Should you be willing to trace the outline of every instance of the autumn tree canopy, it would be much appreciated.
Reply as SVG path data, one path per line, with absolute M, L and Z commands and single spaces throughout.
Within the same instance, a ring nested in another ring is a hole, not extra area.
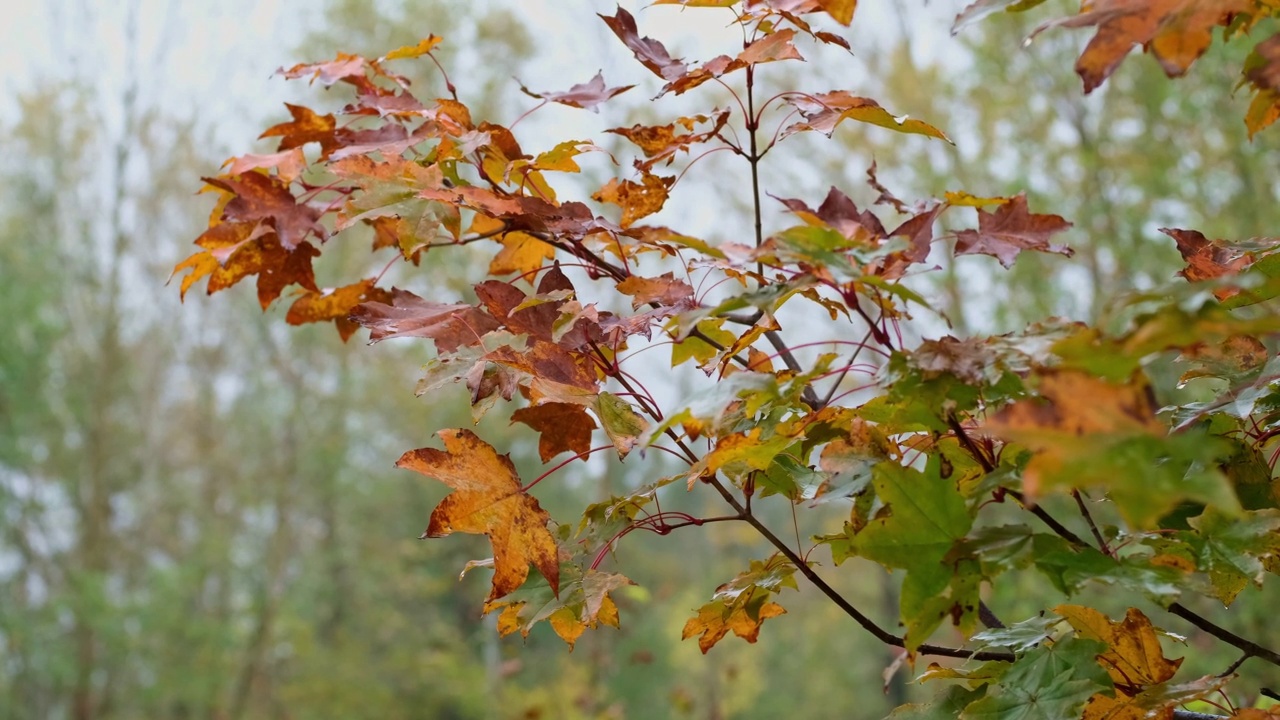
M 1280 361 L 1276 357 L 1277 238 L 1211 239 L 1189 228 L 1162 228 L 1186 261 L 1181 279 L 1157 290 L 1111 299 L 1111 322 L 1095 326 L 1050 317 L 1006 336 L 917 338 L 912 319 L 936 315 L 925 290 L 930 269 L 964 255 L 986 255 L 1008 269 L 1025 253 L 1073 254 L 1059 237 L 1073 222 L 1016 195 L 999 198 L 961 187 L 940 198 L 900 199 L 868 169 L 874 207 L 861 207 L 835 185 L 822 197 L 794 197 L 761 181 L 760 162 L 799 133 L 833 135 L 852 122 L 951 143 L 946 122 L 903 117 L 851 89 L 762 93 L 763 76 L 822 47 L 852 50 L 840 29 L 856 21 L 854 0 L 658 0 L 733 17 L 744 40 L 711 59 L 677 59 L 623 8 L 598 17 L 660 85 L 653 102 L 712 85 L 730 90 L 734 102 L 666 122 L 605 129 L 634 145 L 634 158 L 614 158 L 593 140 L 568 138 L 526 149 L 514 129 L 474 116 L 460 97 L 466 81 L 440 70 L 442 95 L 413 94 L 397 63 L 432 63 L 439 36 L 373 59 L 350 55 L 280 70 L 285 77 L 342 89 L 344 106 L 331 113 L 288 104 L 289 119 L 266 129 L 276 153 L 235 157 L 204 186 L 217 200 L 197 252 L 174 268 L 184 295 L 203 279 L 209 295 L 253 277 L 264 310 L 283 300 L 289 324 L 333 322 L 343 340 L 366 328 L 371 342 L 407 338 L 435 349 L 416 392 L 465 385 L 476 420 L 502 402 L 535 438 L 545 472 L 523 478 L 508 457 L 467 428 L 439 430 L 441 446 L 407 450 L 397 464 L 453 489 L 430 514 L 424 537 L 486 534 L 494 555 L 466 566 L 493 570 L 484 613 L 498 613 L 498 632 L 525 634 L 544 621 L 571 647 L 586 630 L 624 622 L 614 594 L 630 581 L 612 555 L 633 531 L 696 536 L 723 522 L 750 525 L 774 550 L 714 589 L 683 629 L 706 653 L 731 634 L 754 643 L 766 621 L 784 633 L 787 595 L 802 577 L 862 627 L 848 634 L 901 648 L 917 673 L 939 686 L 936 702 L 899 708 L 895 717 L 1032 718 L 1170 718 L 1197 700 L 1239 719 L 1275 716 L 1249 707 L 1262 689 L 1231 684 L 1243 662 L 1280 664 L 1275 648 L 1232 632 L 1230 610 L 1206 617 L 1183 604 L 1184 596 L 1207 595 L 1227 607 L 1280 568 L 1280 483 L 1273 479 L 1280 446 Z M 1244 120 L 1255 134 L 1280 115 L 1280 35 L 1256 42 L 1276 7 L 1262 0 L 1099 0 L 1066 17 L 1046 19 L 1035 32 L 1091 31 L 1075 68 L 1087 93 L 1100 87 L 1138 49 L 1152 56 L 1171 78 L 1187 73 L 1212 42 L 1255 43 L 1239 80 L 1254 96 Z M 710 152 L 736 155 L 739 189 L 750 197 L 752 237 L 705 237 L 650 221 Z M 599 452 L 629 464 L 676 457 L 683 467 L 569 517 L 551 518 L 535 497 L 538 485 Z M 492 256 L 471 297 L 446 297 L 428 285 L 390 286 L 389 269 L 435 262 L 441 253 L 474 244 Z M 828 583 L 853 556 L 901 575 L 899 627 L 882 626 Z M 1162 636 L 1192 634 L 1234 647 L 1240 659 L 1214 676 L 1184 677 Z M 1025 573 L 1037 573 L 1061 598 L 1028 617 L 1011 617 L 984 602 L 984 591 Z M 319 286 L 312 263 L 335 245 L 356 243 L 371 252 L 368 274 L 331 289 Z M 590 110 L 631 90 L 597 74 L 564 90 L 521 89 L 536 100 Z M 782 505 L 799 514 L 833 503 L 849 508 L 842 522 L 806 539 L 766 519 L 761 507 Z M 660 356 L 673 367 L 695 366 L 700 388 L 667 401 L 635 366 Z M 578 173 L 585 155 L 605 155 L 618 174 L 586 197 L 568 197 L 555 175 Z M 1135 600 L 1120 618 L 1072 600 L 1097 583 Z M 1030 11 L 1038 0 L 978 0 L 956 18 L 956 31 L 996 11 Z M 704 517 L 662 507 L 675 491 L 719 497 L 724 513 Z M 1159 628 L 1135 605 L 1139 599 L 1164 607 L 1182 624 Z M 761 210 L 771 203 L 787 212 L 788 223 L 767 228 Z

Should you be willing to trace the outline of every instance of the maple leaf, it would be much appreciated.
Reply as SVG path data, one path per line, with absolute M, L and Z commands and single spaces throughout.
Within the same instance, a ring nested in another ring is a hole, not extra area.
M 641 63 L 652 72 L 666 80 L 672 80 L 686 72 L 686 66 L 683 62 L 672 58 L 662 43 L 651 38 L 639 36 L 634 17 L 627 11 L 619 6 L 614 16 L 598 15 L 630 50 Z
M 1205 51 L 1212 41 L 1212 28 L 1228 24 L 1233 16 L 1250 9 L 1250 0 L 1095 0 L 1084 4 L 1079 15 L 1050 21 L 1038 27 L 1031 36 L 1053 27 L 1097 27 L 1096 32 L 1077 61 L 1076 70 L 1084 82 L 1085 93 L 1091 92 L 1109 77 L 1135 46 L 1142 46 L 1155 57 L 1169 77 L 1181 76 Z
M 631 275 L 617 285 L 618 292 L 632 297 L 632 306 L 637 309 L 642 306 L 655 302 L 662 305 L 674 306 L 693 297 L 693 288 L 682 279 L 678 279 L 670 272 L 656 278 L 647 278 L 637 275 Z
M 560 593 L 556 596 L 545 582 L 531 581 L 508 596 L 487 602 L 484 607 L 485 614 L 501 609 L 496 626 L 501 637 L 518 632 L 526 638 L 536 623 L 545 619 L 555 632 L 572 650 L 577 640 L 586 629 L 606 625 L 617 628 L 620 624 L 618 609 L 609 592 L 634 583 L 622 575 L 591 570 L 583 571 L 572 565 L 566 565 L 563 571 L 565 579 Z
M 1250 583 L 1261 585 L 1266 562 L 1280 556 L 1280 511 L 1272 509 L 1247 512 L 1243 517 L 1235 517 L 1209 507 L 1198 517 L 1187 520 L 1196 533 L 1183 533 L 1183 537 L 1194 553 L 1197 566 L 1208 574 L 1212 589 L 1212 594 L 1226 605 L 1230 605 L 1239 593 Z
M 587 406 L 595 401 L 599 384 L 594 364 L 589 360 L 571 353 L 551 342 L 533 341 L 522 350 L 506 344 L 489 351 L 485 357 L 488 361 L 505 366 L 527 376 L 530 398 L 536 405 L 548 401 L 576 403 Z
M 229 159 L 223 166 L 228 168 L 227 173 L 231 175 L 238 175 L 255 169 L 274 169 L 278 178 L 287 185 L 297 178 L 307 166 L 306 160 L 300 147 L 294 148 L 271 154 L 261 155 L 250 154 Z
M 210 253 L 219 259 L 219 265 L 210 275 L 206 291 L 211 294 L 231 286 L 250 275 L 257 275 L 257 289 L 260 305 L 264 310 L 277 299 L 288 285 L 297 284 L 307 290 L 318 292 L 311 261 L 321 253 L 308 242 L 303 242 L 291 250 L 286 250 L 275 235 L 267 234 L 251 239 L 232 247 Z
M 942 131 L 927 123 L 904 116 L 894 116 L 872 99 L 852 95 L 844 90 L 825 93 L 788 95 L 784 100 L 795 107 L 804 119 L 789 126 L 781 134 L 781 138 L 802 131 L 818 131 L 830 137 L 838 125 L 847 119 L 875 125 L 903 133 L 920 134 L 951 142 Z
M 1188 682 L 1175 684 L 1161 683 L 1145 689 L 1133 696 L 1119 689 L 1115 690 L 1115 698 L 1103 693 L 1095 694 L 1086 704 L 1081 720 L 1144 720 L 1148 718 L 1173 719 L 1175 707 L 1200 699 L 1204 699 L 1222 689 L 1232 677 L 1219 677 L 1210 675 Z
M 499 323 L 491 316 L 465 304 L 450 304 L 428 301 L 408 291 L 392 288 L 390 303 L 375 301 L 359 304 L 350 315 L 352 320 L 371 330 L 371 342 L 404 337 L 432 338 L 440 351 L 450 353 L 459 347 L 477 344 L 484 334 L 499 327 Z
M 851 199 L 836 187 L 832 186 L 823 202 L 816 211 L 800 200 L 778 198 L 786 207 L 810 225 L 830 227 L 848 239 L 860 241 L 875 246 L 887 235 L 878 217 L 869 211 L 860 211 Z
M 583 453 L 590 449 L 592 432 L 597 424 L 580 404 L 550 402 L 516 410 L 512 415 L 512 422 L 522 422 L 540 433 L 539 446 L 539 456 L 544 463 L 562 452 Z
M 998 684 L 990 686 L 987 695 L 966 707 L 960 717 L 966 720 L 1057 720 L 1079 717 L 1081 708 L 1091 696 L 1108 688 L 1105 675 L 1093 659 L 1104 646 L 1100 642 L 1068 637 L 1051 644 L 1043 644 L 1022 655 L 1001 674 Z M 983 681 L 980 674 L 976 681 Z
M 587 109 L 599 113 L 598 105 L 634 87 L 634 85 L 629 85 L 610 88 L 606 87 L 601 70 L 590 81 L 573 85 L 568 91 L 536 93 L 521 85 L 521 90 L 526 94 L 539 99 L 543 99 L 573 107 Z
M 605 131 L 623 136 L 639 147 L 648 160 L 638 163 L 637 167 L 643 171 L 647 171 L 660 162 L 670 163 L 677 152 L 683 151 L 687 152 L 692 145 L 703 143 L 715 137 L 726 124 L 729 116 L 728 110 L 716 111 L 711 116 L 701 115 L 684 117 L 666 125 L 656 126 L 635 125 L 630 128 L 613 128 Z M 698 125 L 710 121 L 711 127 L 704 131 L 694 133 L 693 129 Z M 676 125 L 681 125 L 687 132 L 680 134 L 676 133 Z
M 313 234 L 322 241 L 327 238 L 328 232 L 320 222 L 321 211 L 306 204 L 300 204 L 282 181 L 257 172 L 249 172 L 242 175 L 203 179 L 207 184 L 232 194 L 233 198 L 228 201 L 222 211 L 223 220 L 242 222 L 265 221 L 274 229 L 280 244 L 286 251 L 293 251 L 306 236 Z
M 360 56 L 346 53 L 338 53 L 333 60 L 323 62 L 298 64 L 288 69 L 280 68 L 277 73 L 289 79 L 297 79 L 311 75 L 311 82 L 319 80 L 322 85 L 330 86 L 335 83 L 354 76 L 364 77 L 368 63 L 366 59 Z
M 598 201 L 614 204 L 622 208 L 621 226 L 626 228 L 641 218 L 661 210 L 668 196 L 668 192 L 674 181 L 675 177 L 663 177 L 644 172 L 641 183 L 625 180 L 620 182 L 615 178 L 591 197 Z
M 321 147 L 321 159 L 327 157 L 339 144 L 335 136 L 336 128 L 336 120 L 332 114 L 320 115 L 306 107 L 284 103 L 294 119 L 290 122 L 277 124 L 264 131 L 258 138 L 281 137 L 277 150 L 282 151 L 301 147 L 311 142 L 318 142 Z
M 1255 89 L 1255 95 L 1246 113 L 1245 120 L 1250 140 L 1258 132 L 1272 124 L 1280 115 L 1280 33 L 1257 44 L 1246 59 L 1242 70 L 1243 78 L 1242 83 L 1246 81 Z
M 531 296 L 510 283 L 492 280 L 477 284 L 474 289 L 478 297 L 491 315 L 501 321 L 511 332 L 527 334 L 536 339 L 555 343 L 555 323 L 559 319 L 563 299 L 572 296 L 574 287 L 558 266 L 547 271 L 538 283 L 535 295 Z M 574 340 L 586 340 L 586 331 L 581 336 L 567 340 L 562 336 L 561 341 L 566 348 L 572 348 Z M 545 302 L 535 301 L 537 297 L 545 298 Z
M 1252 268 L 1251 273 L 1257 273 L 1266 278 L 1261 287 L 1252 287 L 1247 290 L 1237 287 L 1220 287 L 1215 289 L 1214 295 L 1230 307 L 1253 303 L 1268 299 L 1280 291 L 1280 285 L 1270 281 L 1280 275 L 1280 268 L 1276 264 L 1275 252 L 1280 248 L 1280 238 L 1254 238 L 1240 242 L 1230 242 L 1223 240 L 1210 240 L 1198 231 L 1162 228 L 1159 230 L 1174 239 L 1180 253 L 1188 265 L 1177 274 L 1193 282 L 1238 275 Z
M 699 647 L 704 655 L 731 631 L 736 635 L 750 643 L 755 643 L 764 620 L 787 613 L 784 608 L 768 599 L 783 588 L 797 589 L 794 578 L 795 566 L 777 556 L 766 562 L 752 561 L 749 570 L 718 587 L 711 601 L 700 608 L 697 615 L 686 622 L 682 632 L 682 640 L 699 635 Z
M 323 292 L 306 292 L 291 305 L 286 317 L 286 322 L 295 325 L 333 320 L 344 342 L 355 332 L 359 325 L 348 317 L 356 306 L 364 302 L 377 301 L 385 302 L 392 299 L 392 294 L 384 289 L 375 287 L 376 278 L 369 278 L 356 283 Z
M 535 271 L 542 267 L 546 261 L 553 259 L 555 255 L 555 248 L 542 240 L 525 232 L 516 231 L 503 234 L 498 240 L 502 248 L 489 264 L 489 275 L 502 275 L 514 273 L 522 275 Z
M 763 37 L 752 42 L 739 54 L 737 59 L 748 64 L 757 64 L 790 59 L 802 60 L 804 59 L 793 45 L 793 41 L 796 31 L 792 29 L 781 29 L 768 34 Z
M 1018 12 L 1026 10 L 1041 4 L 1045 0 L 977 0 L 967 6 L 958 14 L 953 23 L 951 30 L 952 35 L 958 34 L 960 30 L 978 21 L 989 14 L 1003 10 L 1011 12 Z
M 916 214 L 888 233 L 888 237 L 902 237 L 909 243 L 905 250 L 891 254 L 882 260 L 874 270 L 876 274 L 889 281 L 901 277 L 911 265 L 927 261 L 934 237 L 933 227 L 939 216 L 946 209 L 946 205 L 938 204 L 930 208 Z
M 839 23 L 843 25 L 848 26 L 851 22 L 857 6 L 857 0 L 818 0 L 819 6 L 831 17 Z
M 194 243 L 205 249 L 193 254 L 176 265 L 171 274 L 170 279 L 184 270 L 190 271 L 183 277 L 180 287 L 180 299 L 185 300 L 185 295 L 192 285 L 200 279 L 210 276 L 221 269 L 227 258 L 245 243 L 257 241 L 268 229 L 256 222 L 226 222 L 213 225 L 196 239 Z M 208 288 L 209 295 L 217 291 L 220 286 Z
M 649 427 L 648 421 L 635 410 L 631 405 L 612 393 L 601 392 L 592 406 L 608 436 L 613 443 L 620 459 L 626 456 Z
M 1033 501 L 1051 489 L 1101 487 L 1125 519 L 1135 527 L 1152 527 L 1184 498 L 1214 505 L 1225 512 L 1237 514 L 1242 510 L 1228 481 L 1217 468 L 1218 456 L 1226 448 L 1201 428 L 1172 433 L 1156 416 L 1157 407 L 1149 385 L 1139 372 L 1126 381 L 1111 382 L 1078 370 L 1037 370 L 1039 398 L 1022 399 L 1003 409 L 986 423 L 985 428 L 994 435 L 1020 443 L 1035 453 L 1022 473 L 1024 493 Z
M 533 166 L 541 170 L 548 170 L 564 172 L 580 172 L 581 168 L 573 159 L 577 156 L 591 151 L 606 152 L 601 148 L 588 142 L 571 140 L 557 144 L 553 149 L 539 154 L 533 162 Z
M 433 34 L 421 40 L 416 45 L 404 46 L 399 48 L 388 53 L 381 58 L 382 61 L 398 59 L 403 59 L 416 58 L 429 53 L 444 40 L 440 37 Z
M 1122 621 L 1114 622 L 1095 609 L 1076 605 L 1058 605 L 1052 611 L 1067 620 L 1075 630 L 1078 637 L 1103 642 L 1109 649 L 1098 657 L 1098 662 L 1107 672 L 1117 687 L 1132 691 L 1131 695 L 1144 687 L 1164 682 L 1172 678 L 1183 659 L 1170 660 L 1164 657 L 1156 630 L 1147 617 L 1138 609 L 1130 607 Z
M 1257 88 L 1264 90 L 1280 90 L 1280 33 L 1258 43 L 1245 63 L 1243 71 L 1245 78 Z
M 796 31 L 790 28 L 773 31 L 752 42 L 736 57 L 721 55 L 706 62 L 696 68 L 691 69 L 672 80 L 660 90 L 659 96 L 673 91 L 678 96 L 709 81 L 756 64 L 792 59 L 797 60 L 804 59 L 792 43 Z
M 1011 267 L 1018 254 L 1026 249 L 1072 256 L 1074 251 L 1063 245 L 1053 244 L 1048 241 L 1052 235 L 1070 228 L 1072 224 L 1059 216 L 1048 214 L 1033 214 L 1029 212 L 1025 194 L 1019 194 L 1006 203 L 1000 205 L 993 214 L 978 208 L 979 230 L 966 229 L 956 233 L 956 255 L 986 254 L 997 258 L 1004 267 Z
M 395 465 L 437 479 L 455 490 L 433 510 L 424 538 L 442 537 L 455 532 L 486 534 L 494 550 L 494 574 L 489 601 L 508 595 L 525 583 L 530 563 L 539 570 L 555 594 L 559 593 L 559 565 L 555 539 L 545 525 L 551 520 L 535 499 L 523 490 L 514 466 L 507 455 L 498 455 L 494 448 L 470 431 L 446 429 L 438 431 L 446 450 L 422 448 L 405 452 Z

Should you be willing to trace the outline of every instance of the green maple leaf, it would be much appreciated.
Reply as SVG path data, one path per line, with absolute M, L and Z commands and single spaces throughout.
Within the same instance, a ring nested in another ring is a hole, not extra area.
M 1096 662 L 1096 656 L 1107 649 L 1101 642 L 1070 637 L 1048 645 L 1041 645 L 1018 659 L 1002 677 L 1000 685 L 985 697 L 968 706 L 960 716 L 964 720 L 1059 720 L 1078 716 L 1085 702 L 1095 693 L 1112 689 L 1106 673 Z
M 1069 669 L 1053 679 L 1049 685 L 1042 687 L 1005 686 L 999 695 L 988 696 L 969 705 L 960 716 L 964 720 L 1059 720 L 1077 716 L 1084 703 L 1095 693 L 1095 685 L 1086 680 L 1069 680 L 1072 673 Z
M 890 567 L 916 569 L 939 564 L 955 542 L 963 538 L 973 523 L 963 497 L 951 479 L 940 477 L 938 461 L 932 459 L 923 472 L 889 462 L 879 463 L 873 472 L 873 484 L 877 497 L 885 504 L 867 526 L 851 538 L 851 549 L 858 555 Z
M 975 634 L 972 639 L 990 646 L 1004 647 L 1019 653 L 1033 649 L 1048 639 L 1053 629 L 1063 619 L 1056 615 L 1045 613 L 1002 628 L 994 628 Z
M 1209 507 L 1203 514 L 1189 521 L 1196 533 L 1182 533 L 1181 536 L 1195 552 L 1197 565 L 1208 574 L 1214 596 L 1228 606 L 1250 582 L 1260 584 L 1265 569 L 1264 561 L 1275 559 L 1280 552 L 1280 511 L 1272 510 L 1248 511 L 1241 517 L 1231 516 Z

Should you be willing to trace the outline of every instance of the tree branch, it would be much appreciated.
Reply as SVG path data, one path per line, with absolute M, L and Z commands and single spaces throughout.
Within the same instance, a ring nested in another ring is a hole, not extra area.
M 718 479 L 711 477 L 705 481 L 718 491 L 728 504 L 736 511 L 761 535 L 782 554 L 816 587 L 843 611 L 855 620 L 860 626 L 886 645 L 905 648 L 906 644 L 903 638 L 892 634 L 880 627 L 822 579 L 802 558 L 755 516 L 747 513 L 745 508 L 738 500 Z M 987 651 L 972 651 L 950 647 L 922 644 L 915 649 L 918 654 L 988 661 L 1014 661 L 1014 656 L 1010 653 Z
M 1169 612 L 1185 620 L 1205 632 L 1241 650 L 1246 656 L 1259 658 L 1280 667 L 1280 653 L 1276 652 L 1237 635 L 1213 623 L 1180 603 L 1175 602 L 1168 607 Z

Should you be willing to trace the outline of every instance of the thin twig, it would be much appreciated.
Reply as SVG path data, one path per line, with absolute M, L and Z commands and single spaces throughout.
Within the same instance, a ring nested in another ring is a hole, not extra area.
M 1109 556 L 1112 556 L 1112 551 L 1096 524 L 1079 490 L 1073 488 L 1070 493 L 1075 500 L 1080 511 L 1087 523 L 1094 537 L 1098 544 L 1100 551 Z
M 764 333 L 765 338 L 770 342 L 777 354 L 791 371 L 797 374 L 801 374 L 802 370 L 797 360 L 791 350 L 783 341 L 777 331 L 770 331 Z M 807 384 L 802 392 L 802 401 L 811 409 L 817 410 L 820 402 L 811 384 Z
M 1217 625 L 1183 605 L 1176 602 L 1167 607 L 1169 612 L 1187 621 L 1201 630 L 1241 650 L 1249 657 L 1255 657 L 1280 667 L 1280 653 L 1276 652 L 1237 635 Z
M 1014 498 L 1024 508 L 1041 520 L 1057 534 L 1070 543 L 1079 547 L 1085 547 L 1089 546 L 1080 537 L 1060 523 L 1041 507 L 1028 502 L 1023 494 L 1010 488 L 1002 488 L 1002 492 Z M 958 440 L 965 449 L 979 464 L 985 472 L 990 473 L 996 469 L 992 461 L 976 444 L 964 429 L 955 414 L 951 412 L 945 421 L 955 434 Z
M 861 612 L 837 591 L 828 584 L 797 554 L 756 517 L 746 513 L 745 507 L 717 478 L 707 478 L 707 483 L 717 490 L 729 505 L 736 511 L 744 515 L 744 519 L 785 557 L 817 588 L 864 629 L 884 644 L 896 647 L 907 647 L 904 638 L 889 633 Z M 1015 657 L 1010 653 L 987 651 L 973 651 L 957 648 L 923 644 L 914 649 L 917 654 L 989 661 L 1012 661 Z

